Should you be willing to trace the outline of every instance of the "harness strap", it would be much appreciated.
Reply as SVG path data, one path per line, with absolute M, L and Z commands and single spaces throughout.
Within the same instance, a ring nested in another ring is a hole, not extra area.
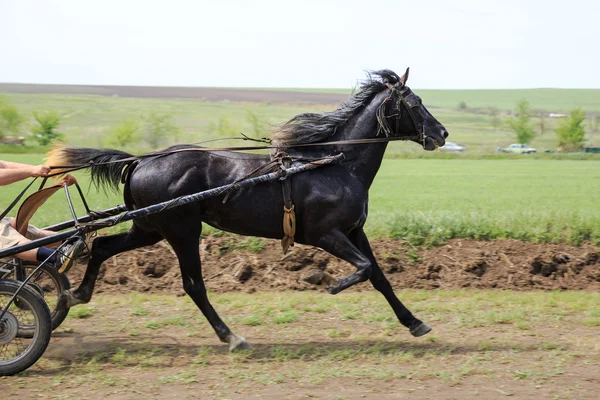
M 19 201 L 35 181 L 37 178 L 36 176 L 25 188 L 13 201 L 0 215 L 0 220 L 4 218 L 12 209 Z
M 279 149 L 284 148 L 288 149 L 292 148 L 315 147 L 362 144 L 381 143 L 393 141 L 421 140 L 421 133 L 417 131 L 417 134 L 408 136 L 396 137 L 383 137 L 360 139 L 354 139 L 325 142 L 295 144 L 284 146 L 267 145 L 269 146 L 244 146 L 216 148 L 202 147 L 186 148 L 145 154 L 138 156 L 134 156 L 112 161 L 100 162 L 95 162 L 91 161 L 85 164 L 63 165 L 53 165 L 49 167 L 53 170 L 61 170 L 47 175 L 49 177 L 60 175 L 71 172 L 96 166 L 114 164 L 126 164 L 146 158 L 165 156 L 182 152 L 197 152 L 206 151 L 210 152 L 219 151 L 239 151 L 258 150 Z
M 283 207 L 284 211 L 283 222 L 284 236 L 281 241 L 283 252 L 285 254 L 287 253 L 289 248 L 294 246 L 294 238 L 296 227 L 296 220 L 294 208 L 296 207 L 292 204 L 291 208 Z
M 294 239 L 296 228 L 296 221 L 294 209 L 295 209 L 291 196 L 291 177 L 286 175 L 282 182 L 282 188 L 284 204 L 283 208 L 284 212 L 283 217 L 283 226 L 284 236 L 281 241 L 283 252 L 285 254 L 287 253 L 289 248 L 294 246 Z M 280 168 L 285 170 L 291 166 L 291 158 L 286 153 L 279 153 L 280 155 L 281 164 Z

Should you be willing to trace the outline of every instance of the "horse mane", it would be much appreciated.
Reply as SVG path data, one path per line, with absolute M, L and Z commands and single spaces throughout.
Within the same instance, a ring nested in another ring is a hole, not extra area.
M 367 79 L 361 84 L 360 89 L 357 93 L 352 95 L 349 100 L 340 104 L 340 106 L 334 111 L 322 113 L 303 113 L 297 115 L 279 127 L 271 139 L 273 144 L 278 146 L 295 145 L 309 143 L 314 143 L 323 141 L 336 133 L 337 129 L 342 126 L 361 109 L 369 103 L 375 95 L 388 88 L 386 84 L 394 84 L 398 82 L 400 78 L 397 74 L 388 69 L 367 73 Z

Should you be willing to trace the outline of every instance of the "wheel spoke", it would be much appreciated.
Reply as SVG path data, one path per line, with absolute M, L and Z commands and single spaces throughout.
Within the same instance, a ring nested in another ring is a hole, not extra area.
M 28 368 L 36 362 L 42 355 L 50 340 L 51 328 L 51 320 L 49 310 L 43 299 L 36 290 L 29 285 L 21 286 L 20 282 L 8 279 L 0 279 L 0 309 L 4 309 L 12 297 L 16 293 L 15 301 L 9 306 L 0 323 L 0 376 L 14 375 Z
M 31 340 L 25 340 L 19 337 L 15 337 L 7 343 L 2 344 L 0 347 L 0 360 L 17 358 L 25 352 L 26 352 L 32 342 Z M 13 302 L 7 311 L 17 320 L 19 326 L 28 325 L 35 329 L 35 317 L 29 308 L 29 306 L 21 299 L 17 299 L 17 301 Z M 12 295 L 5 293 L 0 293 L 0 309 L 4 309 L 8 303 Z

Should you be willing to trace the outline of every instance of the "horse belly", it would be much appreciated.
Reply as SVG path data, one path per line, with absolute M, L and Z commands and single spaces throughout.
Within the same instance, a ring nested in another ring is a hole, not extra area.
M 247 236 L 257 236 L 271 238 L 280 238 L 283 234 L 283 201 L 281 193 L 280 184 L 266 183 L 259 186 L 231 194 L 224 204 L 222 196 L 204 201 L 200 205 L 201 220 L 213 227 L 229 232 Z

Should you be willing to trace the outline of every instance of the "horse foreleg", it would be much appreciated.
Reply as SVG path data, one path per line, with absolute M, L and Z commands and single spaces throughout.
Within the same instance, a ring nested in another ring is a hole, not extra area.
M 408 328 L 413 336 L 417 337 L 425 335 L 431 331 L 431 327 L 418 319 L 405 307 L 395 294 L 388 280 L 377 263 L 368 240 L 362 228 L 356 230 L 350 235 L 350 239 L 363 254 L 371 260 L 372 264 L 371 274 L 369 278 L 372 284 L 378 291 L 382 293 L 392 308 L 401 324 Z
M 373 262 L 362 253 L 349 239 L 343 232 L 335 230 L 329 233 L 321 238 L 318 243 L 319 247 L 333 255 L 351 264 L 356 267 L 356 271 L 347 277 L 338 279 L 333 285 L 326 287 L 330 294 L 336 294 L 343 290 L 356 284 L 368 280 L 371 274 Z
M 209 301 L 205 285 L 203 280 L 200 260 L 198 235 L 190 235 L 184 238 L 179 237 L 175 240 L 171 237 L 166 238 L 172 246 L 179 260 L 183 283 L 184 290 L 192 299 L 207 319 L 222 342 L 229 344 L 229 351 L 243 350 L 251 347 L 246 340 L 242 337 L 233 333 L 225 323 L 221 319 Z
M 123 252 L 154 244 L 163 239 L 161 235 L 156 232 L 146 232 L 142 231 L 134 225 L 130 231 L 123 233 L 113 235 L 96 237 L 92 244 L 90 258 L 82 281 L 78 288 L 74 290 L 67 290 L 61 294 L 57 305 L 57 309 L 65 309 L 78 304 L 88 303 L 91 299 L 101 264 L 106 260 L 115 255 Z

